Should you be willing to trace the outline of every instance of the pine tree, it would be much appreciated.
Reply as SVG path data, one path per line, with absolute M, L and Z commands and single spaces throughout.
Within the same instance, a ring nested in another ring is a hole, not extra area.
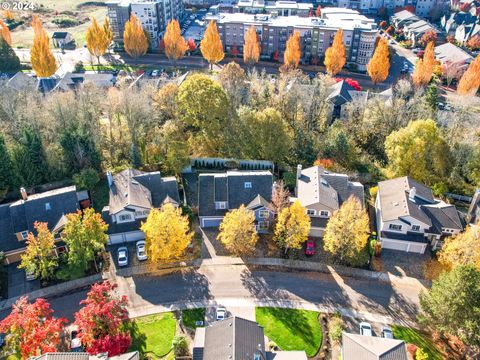
M 14 170 L 10 155 L 7 149 L 4 139 L 2 135 L 0 135 L 0 202 L 9 191 L 13 190 L 16 183 L 15 179 Z
M 110 43 L 109 36 L 105 31 L 106 30 L 105 26 L 100 26 L 95 18 L 93 16 L 91 25 L 87 28 L 86 36 L 87 48 L 92 55 L 96 57 L 99 64 L 100 64 L 100 56 L 104 55 Z
M 0 72 L 14 73 L 21 69 L 20 59 L 19 59 L 14 50 L 4 39 L 0 34 L 0 59 L 3 61 L 0 61 Z
M 188 48 L 188 45 L 185 40 L 181 35 L 180 27 L 178 21 L 174 19 L 168 23 L 164 37 L 165 53 L 168 58 L 173 61 L 174 68 L 176 65 L 177 60 L 183 57 Z
M 287 41 L 286 45 L 286 49 L 284 55 L 284 63 L 287 68 L 293 69 L 297 68 L 300 61 L 301 56 L 300 41 L 300 33 L 296 30 L 290 37 Z
M 7 44 L 11 46 L 12 44 L 12 40 L 10 31 L 7 25 L 0 19 L 0 37 L 2 37 L 7 43 Z
M 457 92 L 462 95 L 475 94 L 480 86 L 480 55 L 478 55 L 470 65 L 461 78 L 457 88 Z
M 325 58 L 324 63 L 326 67 L 328 73 L 332 76 L 338 74 L 346 63 L 346 51 L 345 46 L 343 42 L 343 30 L 339 29 L 336 33 L 333 42 L 332 46 L 327 49 L 325 53 Z
M 129 20 L 125 25 L 124 36 L 124 46 L 125 50 L 131 57 L 135 59 L 146 54 L 149 44 L 148 38 L 143 29 L 140 21 L 133 15 L 131 15 Z
M 243 55 L 245 63 L 251 65 L 258 62 L 260 56 L 261 48 L 258 39 L 255 26 L 253 24 L 247 31 L 244 37 L 244 46 Z
M 377 45 L 374 53 L 367 66 L 367 70 L 369 75 L 374 83 L 375 84 L 382 82 L 388 77 L 389 69 L 390 67 L 389 50 L 387 42 L 385 39 L 381 38 Z
M 56 60 L 51 51 L 49 38 L 46 32 L 43 28 L 40 20 L 37 16 L 33 16 L 32 25 L 34 32 L 34 39 L 30 54 L 32 67 L 37 76 L 43 78 L 52 76 L 56 72 L 57 68 Z
M 213 69 L 213 65 L 221 61 L 224 57 L 223 45 L 222 45 L 221 41 L 215 21 L 211 21 L 208 25 L 205 31 L 204 36 L 200 44 L 200 50 L 203 56 L 209 63 L 211 69 Z

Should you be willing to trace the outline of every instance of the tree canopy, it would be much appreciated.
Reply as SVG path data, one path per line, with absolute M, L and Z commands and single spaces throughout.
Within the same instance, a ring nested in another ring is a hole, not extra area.
M 333 76 L 340 72 L 346 62 L 346 49 L 343 40 L 343 30 L 339 29 L 336 33 L 334 37 L 333 44 L 326 50 L 324 63 L 326 67 L 328 73 Z
M 146 54 L 149 46 L 149 40 L 145 32 L 139 19 L 138 19 L 132 14 L 127 22 L 126 21 L 123 37 L 125 50 L 131 57 L 135 59 Z
M 186 51 L 189 47 L 185 40 L 181 34 L 180 26 L 177 20 L 173 19 L 167 25 L 164 37 L 165 53 L 168 58 L 173 61 L 174 66 L 176 66 L 176 61 L 184 56 Z
M 256 27 L 253 25 L 249 27 L 249 28 L 245 34 L 244 39 L 244 46 L 243 55 L 245 63 L 251 65 L 258 62 L 260 56 L 261 48 L 260 44 L 258 40 L 258 36 L 256 31 Z
M 225 216 L 220 226 L 219 231 L 218 238 L 230 253 L 237 256 L 246 255 L 250 255 L 254 252 L 256 244 L 258 240 L 258 236 L 255 229 L 255 217 L 254 213 L 241 204 L 240 208 L 229 211 Z
M 372 57 L 367 65 L 367 71 L 370 77 L 375 84 L 385 81 L 388 76 L 390 65 L 390 60 L 388 43 L 385 39 L 381 38 L 378 43 L 374 53 Z
M 203 56 L 209 63 L 212 69 L 213 65 L 221 61 L 224 57 L 223 45 L 222 45 L 220 37 L 218 33 L 218 29 L 215 21 L 211 20 L 208 24 L 203 37 L 200 44 L 200 50 Z
M 310 230 L 310 218 L 307 214 L 305 209 L 297 199 L 295 202 L 288 207 L 283 208 L 278 215 L 274 235 L 274 239 L 279 247 L 287 253 L 289 249 L 297 249 L 301 248 L 302 243 L 306 241 Z

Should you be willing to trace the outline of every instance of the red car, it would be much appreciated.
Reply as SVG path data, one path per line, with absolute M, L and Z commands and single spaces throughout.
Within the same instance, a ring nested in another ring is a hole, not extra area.
M 305 253 L 307 256 L 311 256 L 315 254 L 315 244 L 314 240 L 309 238 L 307 241 L 306 246 Z

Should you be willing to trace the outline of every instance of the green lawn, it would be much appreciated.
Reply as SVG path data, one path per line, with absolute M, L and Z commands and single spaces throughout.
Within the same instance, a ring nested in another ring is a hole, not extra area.
M 407 344 L 410 343 L 415 345 L 418 347 L 423 349 L 428 355 L 429 360 L 441 360 L 445 358 L 435 345 L 432 340 L 418 330 L 411 328 L 393 325 L 392 327 L 394 338 L 404 340 Z
M 176 321 L 172 313 L 165 313 L 161 314 L 157 314 L 134 319 L 132 326 L 132 344 L 129 351 L 134 351 L 136 350 L 143 354 L 151 353 L 158 357 L 162 357 L 168 354 L 172 347 L 172 341 L 176 332 Z
M 196 309 L 187 309 L 182 311 L 182 314 L 183 324 L 187 327 L 194 329 L 198 326 L 195 325 L 196 321 L 204 321 L 205 317 L 205 308 L 198 308 Z
M 256 320 L 264 329 L 267 336 L 279 346 L 281 350 L 304 350 L 309 358 L 314 356 L 317 352 L 321 344 L 323 335 L 318 320 L 319 312 L 312 311 L 264 307 L 256 308 Z

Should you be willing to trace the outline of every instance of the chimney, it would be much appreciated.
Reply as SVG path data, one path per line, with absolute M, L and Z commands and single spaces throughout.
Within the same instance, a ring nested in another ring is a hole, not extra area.
M 409 200 L 414 201 L 415 201 L 416 193 L 416 188 L 414 187 L 412 187 L 409 192 Z
M 296 178 L 299 179 L 300 179 L 302 170 L 302 165 L 298 164 L 300 165 L 297 165 L 297 171 Z
M 28 199 L 28 195 L 25 188 L 23 187 L 20 188 L 20 194 L 21 192 L 22 199 L 26 201 Z
M 113 183 L 113 177 L 111 172 L 109 171 L 108 170 L 106 175 L 107 175 L 108 186 L 111 187 L 112 187 Z

